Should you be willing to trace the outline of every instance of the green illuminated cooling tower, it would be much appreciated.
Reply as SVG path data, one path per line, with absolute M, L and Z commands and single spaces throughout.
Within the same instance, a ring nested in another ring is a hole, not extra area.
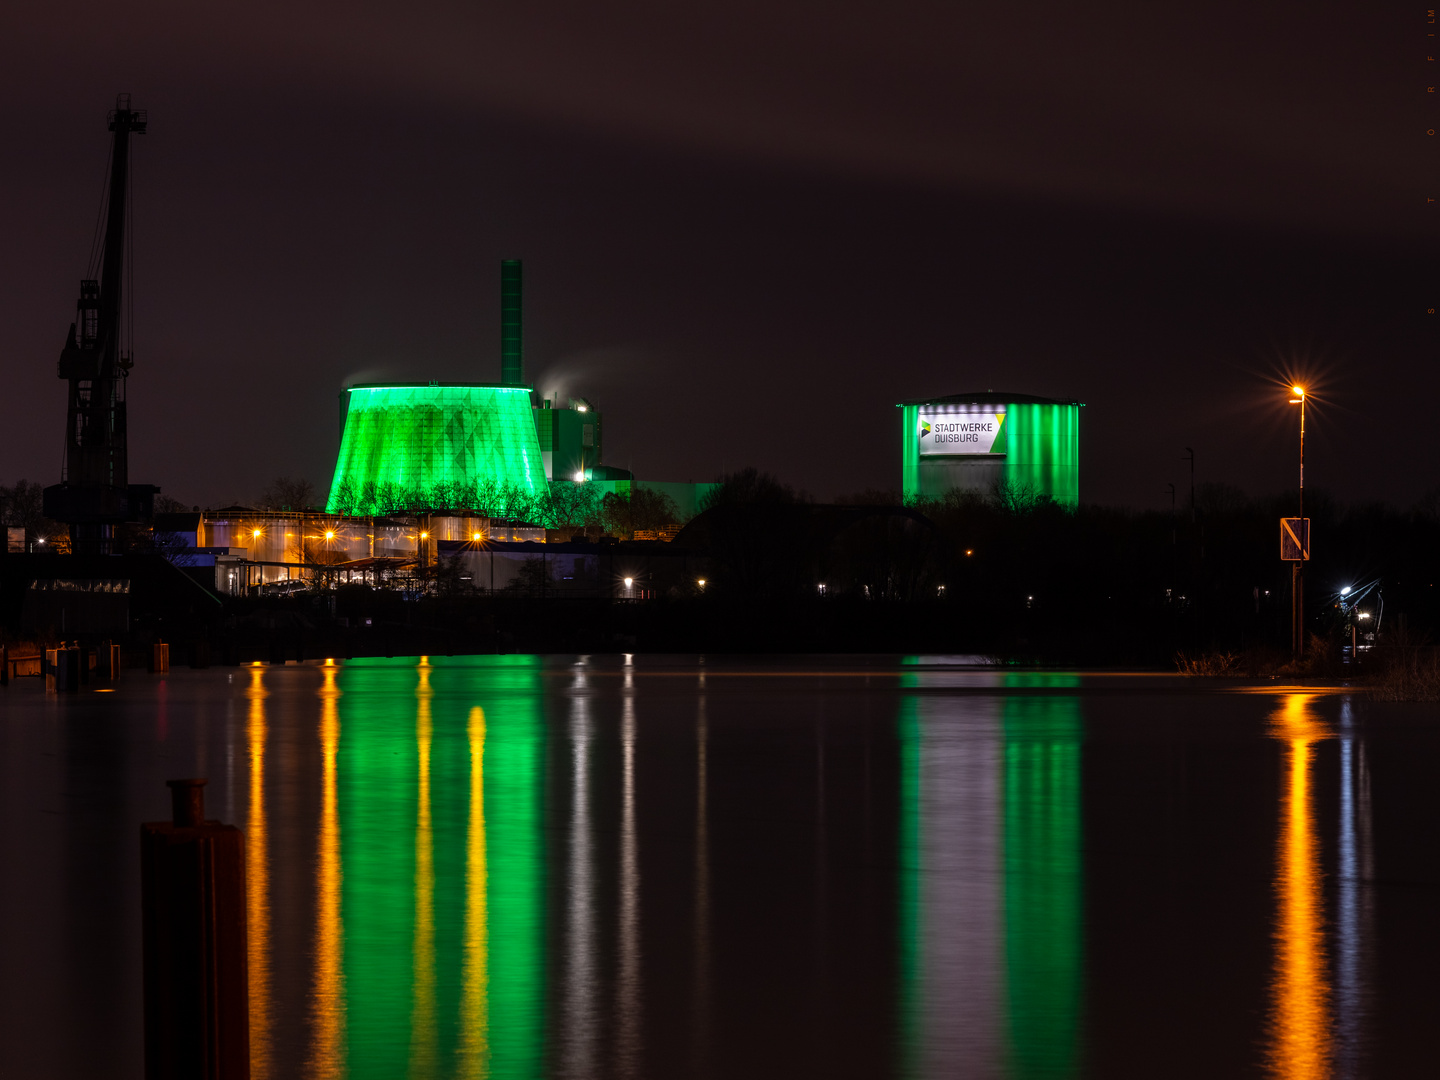
M 1079 504 L 1079 402 L 1047 399 L 1025 395 L 987 392 L 956 395 L 902 404 L 902 488 L 906 500 L 939 498 L 952 491 L 1018 499 L 1047 498 L 1072 509 Z
M 407 491 L 430 491 L 437 483 L 480 484 L 493 481 L 535 493 L 548 491 L 528 388 L 519 386 L 431 384 L 421 385 L 359 386 L 350 388 L 342 441 L 328 504 L 330 512 L 339 511 L 338 492 L 348 478 L 359 491 L 369 482 L 394 484 Z

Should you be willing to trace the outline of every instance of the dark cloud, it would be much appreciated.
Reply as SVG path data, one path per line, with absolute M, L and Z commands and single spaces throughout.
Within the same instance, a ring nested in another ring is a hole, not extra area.
M 1312 481 L 1347 494 L 1410 498 L 1435 480 L 1427 404 L 1436 394 L 1425 194 L 1435 154 L 1425 137 L 1424 32 L 1417 18 L 1351 5 L 1060 6 L 576 3 L 539 5 L 251 5 L 222 14 L 196 5 L 70 6 L 9 15 L 0 48 L 11 152 L 0 162 L 0 319 L 6 391 L 0 403 L 0 460 L 9 474 L 56 477 L 64 395 L 53 365 L 89 244 L 105 147 L 103 113 L 119 88 L 152 113 L 136 162 L 137 367 L 131 385 L 134 475 L 199 502 L 247 495 L 281 472 L 329 479 L 338 388 L 358 370 L 422 379 L 490 378 L 497 368 L 496 265 L 501 257 L 526 258 L 528 355 L 532 373 L 588 356 L 584 377 L 607 412 L 607 453 L 651 476 L 686 479 L 754 462 L 822 494 L 897 481 L 896 399 L 987 386 L 1083 398 L 1085 497 L 1145 503 L 1179 474 L 1178 446 L 1196 446 L 1204 475 L 1261 490 L 1289 481 L 1286 411 L 1256 409 L 1278 368 L 1324 366 L 1335 404 L 1317 425 Z

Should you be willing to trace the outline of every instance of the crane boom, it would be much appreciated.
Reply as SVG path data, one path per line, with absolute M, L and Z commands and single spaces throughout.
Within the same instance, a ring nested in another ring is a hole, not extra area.
M 156 488 L 128 483 L 125 383 L 133 359 L 122 350 L 122 293 L 125 262 L 130 136 L 146 134 L 147 112 L 131 108 L 129 94 L 121 94 L 107 119 L 113 135 L 100 279 L 81 280 L 76 322 L 72 323 L 59 359 L 57 374 L 69 384 L 63 483 L 44 489 L 45 515 L 70 525 L 72 547 L 77 553 L 106 554 L 115 551 L 113 526 L 147 516 Z

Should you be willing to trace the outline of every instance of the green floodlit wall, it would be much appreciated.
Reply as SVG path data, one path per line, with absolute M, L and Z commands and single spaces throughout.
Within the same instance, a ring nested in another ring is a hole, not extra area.
M 1004 425 L 1006 453 L 996 456 L 998 476 L 1013 490 L 1047 496 L 1062 505 L 1073 508 L 1079 503 L 1079 404 L 1006 404 Z M 938 498 L 954 487 L 988 494 L 996 473 L 975 469 L 976 486 L 927 479 L 922 469 L 917 430 L 921 405 L 902 405 L 902 488 L 905 499 Z
M 902 405 L 902 490 L 904 499 L 908 502 L 921 496 L 919 471 L 920 447 L 918 436 L 918 425 L 919 405 Z
M 438 482 L 466 484 L 490 481 L 516 486 L 533 493 L 548 490 L 528 389 L 523 387 L 408 385 L 351 388 L 340 450 L 327 507 L 332 513 L 338 509 L 338 491 L 347 478 L 362 490 L 366 482 L 391 482 L 407 490 L 426 490 Z

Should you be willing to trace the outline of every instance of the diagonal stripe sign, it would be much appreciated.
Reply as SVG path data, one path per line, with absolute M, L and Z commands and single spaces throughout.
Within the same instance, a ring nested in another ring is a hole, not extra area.
M 1309 561 L 1310 555 L 1307 544 L 1302 542 L 1299 533 L 1303 533 L 1308 542 L 1309 519 L 1303 519 L 1304 525 L 1300 524 L 1302 519 L 1282 518 L 1280 522 L 1281 526 L 1281 559 L 1285 561 Z

